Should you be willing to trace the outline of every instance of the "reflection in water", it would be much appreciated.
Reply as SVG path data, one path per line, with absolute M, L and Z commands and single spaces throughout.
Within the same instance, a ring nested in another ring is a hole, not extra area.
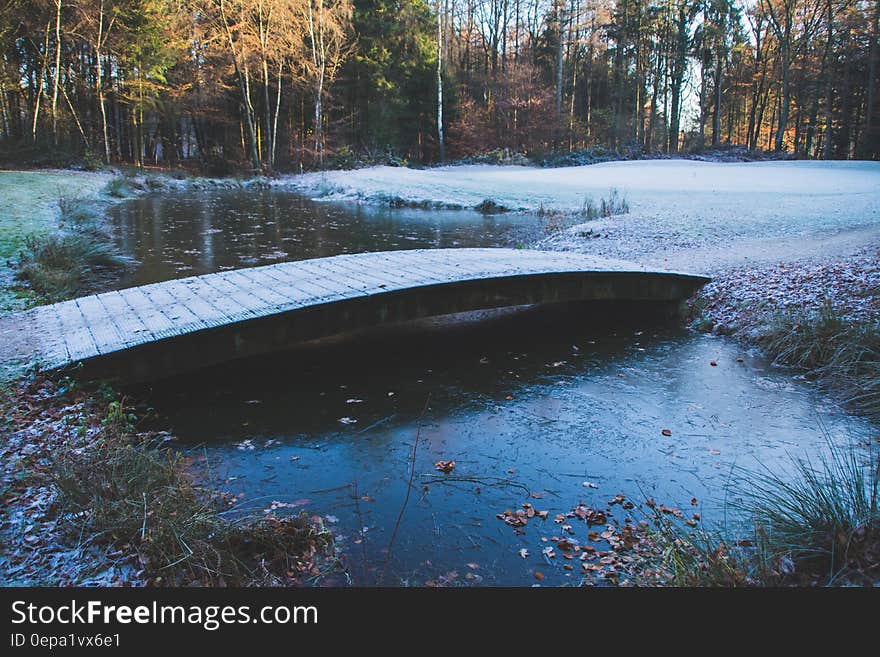
M 146 196 L 113 208 L 118 244 L 142 264 L 122 283 L 127 286 L 247 266 L 356 252 L 403 249 L 490 246 L 513 246 L 530 242 L 543 230 L 541 221 L 535 217 L 516 215 L 485 216 L 472 211 L 437 211 L 379 208 L 348 204 L 317 203 L 290 193 L 275 191 L 244 191 L 238 190 Z

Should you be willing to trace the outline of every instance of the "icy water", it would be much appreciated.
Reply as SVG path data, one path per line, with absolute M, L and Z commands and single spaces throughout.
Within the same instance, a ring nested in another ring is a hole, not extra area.
M 401 249 L 494 246 L 512 247 L 531 242 L 544 232 L 541 219 L 519 215 L 485 215 L 472 211 L 452 211 L 444 213 L 423 210 L 379 208 L 352 204 L 317 203 L 298 195 L 285 192 L 229 190 L 146 196 L 117 206 L 111 212 L 115 220 L 118 244 L 141 263 L 125 281 L 124 285 L 136 285 L 234 268 L 350 253 Z
M 285 355 L 252 361 L 161 383 L 150 396 L 208 483 L 239 498 L 231 513 L 307 511 L 325 518 L 343 552 L 349 576 L 332 575 L 332 584 L 374 584 L 384 568 L 390 537 L 406 496 L 415 440 L 414 486 L 393 546 L 386 584 L 533 585 L 540 570 L 545 585 L 578 584 L 581 575 L 564 569 L 565 560 L 544 558 L 541 552 L 560 531 L 553 518 L 582 502 L 604 508 L 617 493 L 696 511 L 710 524 L 733 524 L 728 490 L 742 476 L 735 467 L 786 469 L 792 456 L 819 454 L 833 442 L 865 439 L 873 427 L 844 413 L 812 387 L 727 339 L 702 335 L 639 313 L 616 315 L 607 307 L 581 305 L 547 307 L 423 322 L 305 346 Z M 137 200 L 116 210 L 121 241 L 145 264 L 132 278 L 141 282 L 272 261 L 363 250 L 434 246 L 505 246 L 528 240 L 537 218 L 493 217 L 453 212 L 385 211 L 312 203 L 291 195 L 235 192 Z M 532 520 L 521 534 L 495 517 L 526 502 L 550 513 L 547 521 Z M 456 461 L 449 475 L 436 471 L 436 461 Z M 578 526 L 574 538 L 586 544 L 586 526 Z M 641 517 L 613 506 L 616 517 Z

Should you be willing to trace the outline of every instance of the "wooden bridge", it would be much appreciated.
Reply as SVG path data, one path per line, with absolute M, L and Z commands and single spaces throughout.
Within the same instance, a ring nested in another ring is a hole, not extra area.
M 80 363 L 133 380 L 147 380 L 244 357 L 268 353 L 299 342 L 375 326 L 431 316 L 502 307 L 583 300 L 674 301 L 686 298 L 710 279 L 688 274 L 647 270 L 637 264 L 569 253 L 506 249 L 466 248 L 365 253 L 297 261 L 197 276 L 92 295 L 34 309 L 0 319 L 0 362 L 36 363 L 48 370 Z

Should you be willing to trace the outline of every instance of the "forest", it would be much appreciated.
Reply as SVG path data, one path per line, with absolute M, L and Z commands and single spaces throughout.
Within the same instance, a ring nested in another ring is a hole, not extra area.
M 878 0 L 6 0 L 0 6 L 0 161 L 51 165 L 121 163 L 172 167 L 188 162 L 216 175 L 243 168 L 264 172 L 350 166 L 358 162 L 432 163 L 504 149 L 534 157 L 603 148 L 624 156 L 683 153 L 732 146 L 804 158 L 880 159 L 880 105 L 878 97 Z

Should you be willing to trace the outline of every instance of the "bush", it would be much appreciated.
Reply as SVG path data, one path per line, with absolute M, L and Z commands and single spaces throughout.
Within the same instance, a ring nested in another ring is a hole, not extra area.
M 78 196 L 67 196 L 61 195 L 58 200 L 59 216 L 59 220 L 61 224 L 71 224 L 75 226 L 81 226 L 93 223 L 96 219 L 93 211 L 88 203 Z
M 506 213 L 510 211 L 510 209 L 502 205 L 491 199 L 485 199 L 474 207 L 476 211 L 486 215 Z
M 133 191 L 128 180 L 124 177 L 115 177 L 106 184 L 105 190 L 107 194 L 115 198 L 124 198 L 131 195 Z

